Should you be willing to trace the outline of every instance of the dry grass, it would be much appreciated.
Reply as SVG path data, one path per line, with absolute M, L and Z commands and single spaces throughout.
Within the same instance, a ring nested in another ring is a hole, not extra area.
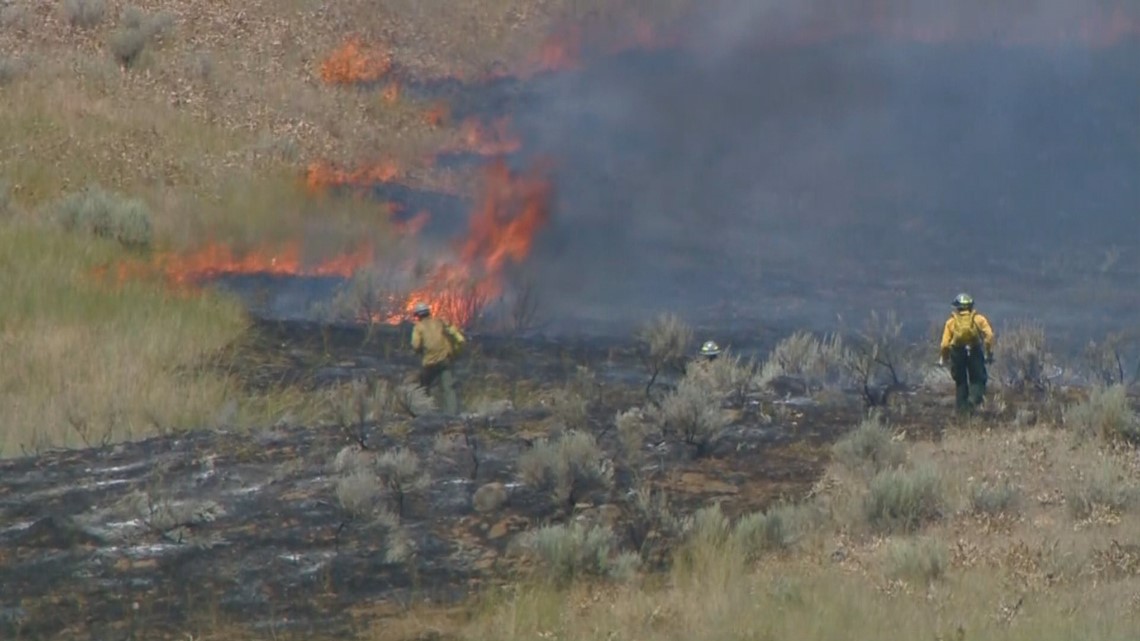
M 569 587 L 538 583 L 486 595 L 473 622 L 463 623 L 417 614 L 418 627 L 403 628 L 407 639 L 430 629 L 465 640 L 554 638 L 587 641 L 607 639 L 903 639 L 1121 640 L 1134 638 L 1140 607 L 1140 574 L 1124 543 L 1140 535 L 1140 513 L 1131 502 L 1111 501 L 1100 509 L 1072 509 L 1108 486 L 1133 488 L 1140 474 L 1136 457 L 1052 426 L 950 433 L 940 442 L 910 443 L 905 456 L 915 470 L 938 468 L 944 516 L 909 533 L 882 534 L 867 526 L 861 509 L 872 484 L 865 472 L 836 461 L 818 486 L 818 492 L 801 507 L 781 506 L 768 515 L 745 516 L 734 525 L 712 507 L 688 522 L 689 539 L 669 576 L 619 582 L 587 580 Z M 797 537 L 767 522 L 782 511 L 781 522 L 796 523 Z M 378 627 L 372 639 L 390 638 Z
M 7 456 L 51 446 L 77 446 L 135 438 L 165 430 L 238 424 L 282 411 L 284 398 L 241 398 L 236 383 L 225 375 L 200 367 L 204 360 L 235 339 L 247 326 L 240 304 L 227 298 L 172 295 L 164 286 L 146 281 L 111 287 L 93 276 L 94 268 L 122 252 L 113 242 L 61 234 L 53 228 L 20 223 L 0 224 L 0 266 L 6 274 L 4 298 L 0 306 L 0 339 L 5 367 L 0 375 L 0 424 L 5 425 L 0 440 L 0 454 Z

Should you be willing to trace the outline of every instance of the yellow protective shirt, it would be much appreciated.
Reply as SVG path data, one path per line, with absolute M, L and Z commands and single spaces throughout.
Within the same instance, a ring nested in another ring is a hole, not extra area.
M 955 332 L 959 319 L 971 315 L 978 334 L 982 337 L 985 349 L 988 353 L 994 349 L 995 335 L 991 325 L 985 316 L 973 310 L 963 310 L 955 311 L 945 323 L 941 341 L 940 352 L 943 358 L 948 357 L 951 347 L 961 344 Z
M 414 325 L 411 338 L 411 346 L 414 351 L 422 356 L 422 365 L 426 367 L 444 362 L 452 357 L 465 342 L 465 338 L 459 330 L 447 323 L 437 318 L 426 318 L 419 321 Z

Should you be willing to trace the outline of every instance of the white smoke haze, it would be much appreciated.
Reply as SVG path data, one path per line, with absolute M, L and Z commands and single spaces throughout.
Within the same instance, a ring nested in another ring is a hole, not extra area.
M 695 321 L 752 324 L 778 321 L 831 327 L 837 314 L 860 317 L 870 308 L 894 308 L 916 328 L 942 316 L 956 291 L 968 290 L 995 316 L 1043 316 L 1058 329 L 1084 331 L 1120 312 L 1136 313 L 1130 293 L 1140 270 L 1140 67 L 1137 40 L 1092 48 L 1092 24 L 1111 37 L 1104 3 L 1053 0 L 993 3 L 971 2 L 790 2 L 733 0 L 708 4 L 685 28 L 686 48 L 626 54 L 589 65 L 584 70 L 534 80 L 513 118 L 531 152 L 557 158 L 558 202 L 528 266 L 540 277 L 551 314 L 573 329 L 597 323 L 636 324 L 660 309 L 671 309 Z M 1115 25 L 1140 25 L 1140 7 L 1119 6 Z M 839 15 L 866 27 L 837 29 L 851 37 L 823 37 Z M 873 32 L 871 24 L 914 35 L 920 41 Z

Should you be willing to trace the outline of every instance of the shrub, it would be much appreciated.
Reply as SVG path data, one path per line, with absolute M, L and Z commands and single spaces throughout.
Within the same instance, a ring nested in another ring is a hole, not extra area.
M 869 467 L 873 474 L 902 465 L 906 459 L 906 451 L 903 445 L 893 440 L 892 434 L 882 422 L 880 413 L 872 413 L 860 423 L 856 429 L 846 435 L 833 446 L 833 454 L 838 461 L 849 469 L 855 470 Z
M 119 28 L 111 35 L 109 45 L 112 54 L 120 65 L 127 67 L 133 66 L 145 48 L 148 39 L 145 33 L 138 29 L 126 28 Z
M 662 491 L 655 491 L 643 484 L 637 488 L 629 505 L 629 517 L 625 522 L 630 539 L 643 558 L 648 558 L 651 552 L 650 545 L 652 538 L 664 543 L 680 534 L 685 527 L 685 521 L 674 512 L 669 502 L 668 495 Z
M 106 12 L 106 5 L 104 0 L 65 0 L 62 4 L 63 15 L 66 22 L 73 27 L 87 29 L 97 26 L 104 19 Z
M 899 466 L 906 462 L 906 448 L 896 441 L 882 421 L 881 414 L 874 412 L 865 417 L 854 431 L 849 432 L 832 447 L 832 452 L 838 461 L 853 470 L 869 468 L 873 474 Z
M 605 459 L 593 436 L 585 432 L 570 430 L 562 434 L 557 440 L 541 439 L 529 450 L 520 457 L 518 468 L 520 479 L 529 486 L 544 491 L 548 491 L 556 504 L 571 509 L 583 495 L 593 491 L 611 488 L 613 481 L 612 465 Z
M 682 521 L 681 530 L 684 535 L 684 542 L 673 552 L 677 568 L 683 570 L 693 570 L 706 567 L 729 558 L 728 553 L 735 551 L 730 544 L 734 542 L 732 525 L 718 503 L 699 509 Z
M 1087 400 L 1069 406 L 1063 412 L 1063 422 L 1081 433 L 1093 435 L 1110 442 L 1117 441 L 1140 442 L 1140 418 L 1129 404 L 1125 387 L 1119 383 L 1107 387 L 1097 386 L 1092 389 Z
M 343 475 L 337 480 L 335 490 L 340 505 L 352 519 L 365 518 L 373 514 L 378 500 L 381 495 L 382 488 L 379 480 L 371 468 L 356 468 Z
M 614 423 L 620 440 L 627 459 L 634 462 L 640 459 L 641 450 L 644 444 L 647 431 L 646 418 L 644 412 L 639 408 L 632 408 L 625 411 L 619 411 L 615 414 Z
M 368 409 L 366 382 L 359 380 L 354 380 L 348 384 L 336 386 L 325 391 L 323 399 L 327 415 L 346 435 L 354 440 L 362 448 L 367 442 L 367 433 L 366 424 L 369 418 Z
M 940 518 L 944 502 L 940 476 L 936 468 L 932 466 L 923 466 L 912 470 L 896 469 L 885 470 L 877 474 L 870 483 L 870 491 L 864 502 L 864 515 L 873 528 L 884 531 L 912 531 L 929 521 Z
M 123 13 L 120 26 L 111 36 L 109 46 L 114 57 L 123 67 L 131 67 L 137 62 L 149 43 L 158 38 L 173 25 L 173 14 L 164 12 L 151 16 L 134 7 L 128 7 Z
M 374 463 L 375 458 L 371 452 L 363 449 L 360 445 L 354 444 L 342 448 L 337 454 L 331 467 L 332 471 L 337 474 L 350 474 L 359 470 L 370 470 Z
M 893 578 L 908 580 L 917 583 L 929 584 L 943 577 L 949 565 L 949 555 L 946 546 L 935 539 L 926 536 L 915 540 L 894 541 L 888 549 L 889 575 Z
M 865 403 L 869 406 L 886 406 L 889 391 L 902 385 L 912 375 L 915 349 L 904 337 L 902 330 L 903 326 L 893 311 L 881 316 L 877 312 L 872 311 L 862 330 L 854 334 L 844 352 L 842 361 L 845 371 L 862 390 Z M 887 385 L 885 390 L 880 389 L 880 385 Z
M 566 585 L 582 577 L 603 578 L 624 578 L 637 567 L 637 555 L 615 554 L 616 542 L 613 532 L 604 526 L 585 526 L 579 523 L 546 526 L 524 534 L 521 541 L 524 549 L 531 553 L 537 562 L 546 579 L 559 585 Z
M 401 448 L 394 451 L 385 452 L 376 458 L 375 466 L 376 472 L 383 486 L 396 498 L 397 508 L 397 514 L 402 515 L 406 496 L 412 493 L 421 491 L 427 488 L 430 483 L 430 477 L 427 472 L 422 469 L 419 457 L 412 451 Z
M 715 550 L 723 548 L 729 541 L 732 534 L 732 526 L 729 520 L 722 510 L 718 502 L 710 506 L 699 509 L 685 520 L 682 526 L 689 544 L 703 550 Z
M 98 186 L 90 186 L 82 191 L 68 195 L 59 202 L 56 209 L 57 219 L 63 228 L 69 231 L 85 232 L 100 237 L 112 239 L 129 248 L 140 248 L 149 246 L 152 238 L 152 229 L 149 210 L 143 201 L 123 197 L 106 191 Z
M 829 335 L 821 339 L 808 332 L 801 331 L 793 334 L 780 341 L 771 351 L 760 372 L 759 383 L 764 386 L 776 379 L 784 376 L 794 378 L 816 387 L 841 383 L 848 351 L 839 335 Z
M 371 409 L 374 420 L 380 422 L 395 415 L 406 415 L 412 418 L 434 412 L 436 407 L 434 401 L 423 387 L 416 384 L 406 383 L 395 383 L 385 380 L 380 380 L 376 384 L 371 397 Z
M 563 429 L 580 430 L 588 428 L 588 402 L 576 391 L 569 389 L 563 389 L 555 392 L 551 401 L 551 409 L 555 418 Z
M 669 437 L 674 438 L 692 447 L 696 456 L 702 456 L 708 452 L 709 448 L 726 424 L 719 397 L 700 378 L 686 377 L 680 383 L 677 388 L 666 396 L 655 413 L 664 434 Z
M 811 506 L 786 504 L 774 507 L 764 512 L 754 512 L 743 517 L 735 524 L 732 534 L 735 543 L 748 559 L 755 559 L 766 551 L 784 549 L 794 544 L 799 537 L 810 527 L 816 515 Z
M 1090 341 L 1084 350 L 1083 357 L 1089 373 L 1094 380 L 1105 386 L 1110 386 L 1115 384 L 1126 385 L 1133 383 L 1140 374 L 1140 361 L 1137 357 L 1137 350 L 1140 346 L 1133 332 L 1114 332 L 1109 334 L 1100 342 Z
M 970 503 L 973 513 L 987 516 L 1010 515 L 1017 513 L 1021 498 L 1018 489 L 1007 480 L 995 483 L 982 483 L 971 486 L 969 491 Z
M 661 373 L 670 370 L 681 370 L 686 362 L 693 337 L 693 330 L 677 316 L 672 314 L 661 314 L 638 333 L 643 361 L 650 377 L 646 387 L 647 393 Z
M 1017 389 L 1045 389 L 1049 383 L 1049 367 L 1051 356 L 1047 349 L 1045 330 L 1039 323 L 1026 321 L 1015 325 L 1004 331 L 998 338 L 998 352 L 995 356 L 995 370 L 1004 384 Z
M 1071 483 L 1066 494 L 1066 500 L 1073 518 L 1080 520 L 1088 519 L 1101 510 L 1114 514 L 1122 513 L 1134 504 L 1138 496 L 1136 486 L 1129 478 L 1122 466 L 1112 459 L 1105 459 L 1086 474 Z
M 734 406 L 743 406 L 747 400 L 748 395 L 756 385 L 757 365 L 753 359 L 744 360 L 733 354 L 726 352 L 708 365 L 706 369 L 697 369 L 706 380 L 710 391 L 716 395 L 727 400 Z

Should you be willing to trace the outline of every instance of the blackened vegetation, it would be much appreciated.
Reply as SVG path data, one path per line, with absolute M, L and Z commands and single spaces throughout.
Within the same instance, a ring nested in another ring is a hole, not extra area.
M 113 638 L 132 633 L 173 637 L 230 621 L 281 634 L 358 630 L 346 608 L 363 603 L 384 603 L 395 612 L 419 597 L 453 602 L 484 581 L 510 578 L 518 533 L 592 514 L 612 515 L 616 548 L 627 554 L 642 551 L 659 565 L 680 517 L 715 497 L 733 511 L 758 509 L 779 498 L 805 493 L 826 460 L 824 445 L 859 417 L 858 401 L 823 406 L 807 403 L 766 414 L 728 411 L 722 432 L 699 460 L 670 443 L 650 418 L 642 441 L 629 440 L 612 427 L 614 415 L 644 400 L 640 362 L 632 342 L 485 339 L 459 366 L 460 391 L 469 399 L 483 372 L 501 377 L 504 395 L 514 383 L 568 390 L 584 399 L 585 417 L 573 431 L 556 424 L 558 413 L 523 398 L 459 417 L 411 413 L 390 402 L 383 385 L 354 384 L 372 408 L 346 404 L 315 425 L 280 424 L 251 434 L 205 431 L 0 462 L 0 603 L 2 632 L 9 638 Z M 354 390 L 353 380 L 398 381 L 401 373 L 414 371 L 414 360 L 398 349 L 381 358 L 384 341 L 406 339 L 404 328 L 381 332 L 377 345 L 361 350 L 365 330 L 341 328 L 329 343 L 312 330 L 277 323 L 261 326 L 260 352 L 248 352 L 253 381 L 285 380 L 314 389 Z M 506 496 L 475 509 L 471 502 L 480 487 Z M 775 406 L 772 394 L 753 389 L 744 404 Z

